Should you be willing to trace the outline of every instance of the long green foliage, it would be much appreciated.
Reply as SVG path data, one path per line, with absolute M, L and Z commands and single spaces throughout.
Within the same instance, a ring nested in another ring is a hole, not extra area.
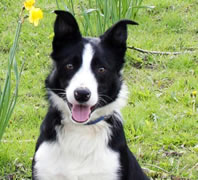
M 154 8 L 151 6 L 141 6 L 143 0 L 94 0 L 96 1 L 90 0 L 86 2 L 87 3 L 80 1 L 78 2 L 74 0 L 56 0 L 58 10 L 59 9 L 64 9 L 69 11 L 79 19 L 82 24 L 83 28 L 83 31 L 82 31 L 84 35 L 92 35 L 90 36 L 100 35 L 105 32 L 106 29 L 119 20 L 124 18 L 127 19 L 135 19 L 140 8 Z M 74 9 L 74 4 L 78 4 L 79 5 L 77 10 Z M 79 10 L 80 8 L 80 12 L 79 14 Z
M 85 31 L 84 33 L 87 35 L 92 35 L 92 36 L 96 34 L 99 35 L 103 33 L 106 29 L 119 20 L 124 18 L 129 19 L 134 19 L 143 0 L 110 0 L 106 1 L 102 0 L 96 0 L 94 5 L 91 4 L 91 0 L 88 4 L 93 6 L 88 6 L 88 8 L 81 6 L 82 14 L 85 20 L 83 24 Z
M 6 127 L 15 107 L 18 95 L 18 87 L 22 68 L 21 68 L 20 72 L 15 58 L 15 54 L 16 52 L 20 34 L 22 23 L 23 22 L 19 21 L 17 27 L 14 42 L 12 48 L 10 49 L 9 56 L 7 74 L 5 80 L 5 82 L 3 88 L 0 87 L 0 142 L 1 140 L 3 135 Z M 12 75 L 12 71 L 14 72 L 15 80 L 11 77 Z

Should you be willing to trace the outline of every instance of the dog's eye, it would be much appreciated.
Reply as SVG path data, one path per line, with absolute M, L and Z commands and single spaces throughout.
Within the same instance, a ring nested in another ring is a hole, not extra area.
M 102 74 L 106 72 L 106 69 L 103 67 L 99 68 L 98 69 L 98 73 Z
M 73 70 L 73 68 L 74 68 L 72 64 L 67 64 L 66 67 L 67 70 Z

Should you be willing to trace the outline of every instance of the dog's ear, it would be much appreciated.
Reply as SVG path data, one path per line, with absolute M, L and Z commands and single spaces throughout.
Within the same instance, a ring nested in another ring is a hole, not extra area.
M 103 42 L 115 47 L 126 47 L 127 33 L 127 27 L 128 23 L 130 25 L 137 25 L 139 24 L 135 22 L 130 20 L 123 20 L 119 21 L 110 28 L 100 37 L 102 41 Z
M 81 37 L 82 37 L 77 23 L 74 17 L 71 13 L 65 11 L 57 10 L 58 11 L 54 11 L 57 16 L 54 25 L 54 33 L 53 48 L 60 48 L 61 45 L 70 42 L 75 42 L 81 39 Z

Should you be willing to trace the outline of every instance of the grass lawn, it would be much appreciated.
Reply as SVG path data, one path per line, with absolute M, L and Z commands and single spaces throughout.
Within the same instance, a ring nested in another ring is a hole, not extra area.
M 128 104 L 123 110 L 123 114 L 125 118 L 125 130 L 129 146 L 150 177 L 154 179 L 172 179 L 176 180 L 185 179 L 198 179 L 198 99 L 196 99 L 196 111 L 193 111 L 192 99 L 190 95 L 194 90 L 198 90 L 198 0 L 166 0 L 162 1 L 156 0 L 144 0 L 142 5 L 154 5 L 155 9 L 141 9 L 136 19 L 140 25 L 136 27 L 130 27 L 129 32 L 128 45 L 137 47 L 148 50 L 165 51 L 184 51 L 196 49 L 190 53 L 185 53 L 176 56 L 172 55 L 166 56 L 145 54 L 132 50 L 127 51 L 125 71 L 124 75 L 129 88 L 129 95 Z M 46 113 L 48 105 L 44 98 L 45 92 L 44 85 L 44 81 L 50 69 L 51 61 L 49 55 L 51 51 L 51 45 L 53 29 L 53 23 L 56 16 L 50 12 L 56 8 L 56 1 L 44 0 L 36 1 L 36 5 L 44 10 L 44 18 L 38 27 L 33 27 L 27 20 L 23 25 L 19 46 L 19 50 L 16 57 L 19 65 L 25 60 L 25 64 L 20 84 L 18 103 L 4 135 L 3 141 L 0 145 L 0 180 L 9 179 L 31 179 L 31 162 L 35 147 L 35 143 L 39 133 L 39 126 Z M 6 72 L 8 53 L 13 41 L 17 18 L 21 8 L 23 1 L 7 0 L 0 0 L 0 84 L 2 87 Z

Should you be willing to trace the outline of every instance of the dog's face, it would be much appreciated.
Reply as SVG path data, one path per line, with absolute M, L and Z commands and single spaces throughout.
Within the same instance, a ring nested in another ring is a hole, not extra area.
M 126 49 L 127 29 L 127 24 L 136 24 L 135 22 L 127 20 L 120 21 L 109 29 L 101 36 L 97 38 L 86 38 L 82 37 L 77 23 L 74 17 L 70 13 L 62 11 L 56 11 L 57 16 L 54 27 L 53 51 L 51 55 L 54 61 L 54 65 L 52 73 L 49 76 L 46 82 L 46 86 L 50 92 L 50 96 L 56 96 L 61 103 L 52 102 L 60 109 L 68 114 L 69 114 L 70 120 L 79 124 L 84 124 L 99 116 L 108 114 L 117 109 L 115 108 L 123 103 L 120 100 L 124 90 L 122 81 L 121 72 L 124 62 L 124 57 Z M 55 102 L 55 98 L 51 98 Z

